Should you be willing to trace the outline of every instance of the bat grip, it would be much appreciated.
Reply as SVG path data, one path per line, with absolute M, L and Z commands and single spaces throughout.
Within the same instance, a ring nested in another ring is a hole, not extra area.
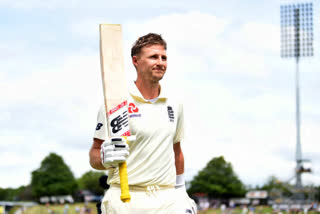
M 120 198 L 124 203 L 129 202 L 130 202 L 131 197 L 129 191 L 128 179 L 127 172 L 127 166 L 126 162 L 124 162 L 119 164 L 119 170 L 120 182 L 121 194 Z

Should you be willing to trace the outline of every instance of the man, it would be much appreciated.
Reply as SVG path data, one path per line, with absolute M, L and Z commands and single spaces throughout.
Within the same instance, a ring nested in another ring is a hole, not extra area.
M 166 43 L 159 34 L 150 33 L 139 38 L 135 43 L 131 50 L 132 62 L 137 72 L 137 80 L 130 86 L 128 98 L 129 108 L 129 123 L 132 135 L 136 137 L 135 141 L 129 143 L 129 147 L 124 138 L 112 138 L 106 137 L 105 125 L 106 123 L 105 111 L 102 107 L 98 115 L 98 124 L 96 130 L 92 147 L 90 150 L 90 163 L 93 168 L 100 170 L 109 169 L 108 178 L 110 188 L 105 194 L 101 208 L 103 213 L 118 213 L 122 214 L 131 213 L 145 214 L 166 213 L 178 214 L 187 213 L 196 213 L 196 207 L 194 201 L 189 198 L 185 190 L 183 175 L 184 171 L 184 159 L 180 144 L 183 137 L 183 112 L 182 105 L 174 103 L 162 89 L 159 82 L 163 77 L 167 68 Z M 124 161 L 127 161 L 127 166 L 129 186 L 131 197 L 130 203 L 124 203 L 120 201 L 119 175 L 118 164 Z

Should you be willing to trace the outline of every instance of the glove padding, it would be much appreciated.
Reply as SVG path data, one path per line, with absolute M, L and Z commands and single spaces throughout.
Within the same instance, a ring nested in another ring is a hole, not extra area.
M 127 139 L 126 138 L 121 136 L 117 137 L 111 137 L 105 140 L 105 141 L 101 146 L 101 151 L 100 149 L 101 154 L 101 158 L 102 164 L 106 169 L 111 168 L 109 167 L 113 168 L 117 167 L 119 163 L 125 162 L 129 154 L 129 147 L 127 143 Z

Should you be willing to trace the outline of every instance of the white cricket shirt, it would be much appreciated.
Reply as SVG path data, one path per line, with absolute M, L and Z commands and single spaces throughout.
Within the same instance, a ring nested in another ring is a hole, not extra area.
M 127 168 L 129 185 L 145 186 L 160 185 L 168 185 L 172 186 L 175 184 L 176 174 L 175 161 L 174 157 L 173 144 L 181 141 L 183 137 L 184 132 L 183 109 L 181 104 L 173 103 L 162 90 L 155 104 L 145 100 L 134 83 L 130 85 L 128 100 L 129 124 L 132 135 L 136 135 L 136 141 L 129 145 L 130 153 L 127 159 Z M 103 106 L 99 111 L 97 125 L 94 137 L 103 140 L 106 138 L 106 114 Z M 108 180 L 108 184 L 119 184 L 119 169 L 109 169 Z

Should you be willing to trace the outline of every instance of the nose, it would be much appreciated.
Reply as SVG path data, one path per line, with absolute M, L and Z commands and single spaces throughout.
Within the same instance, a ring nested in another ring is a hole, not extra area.
M 158 65 L 162 65 L 162 66 L 166 65 L 166 60 L 162 59 L 161 55 L 160 57 L 158 57 L 157 63 Z

